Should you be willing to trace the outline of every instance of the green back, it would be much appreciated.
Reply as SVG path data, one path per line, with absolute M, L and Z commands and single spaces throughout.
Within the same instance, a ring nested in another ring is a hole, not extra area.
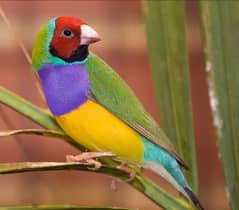
M 134 129 L 143 136 L 157 145 L 168 151 L 170 153 L 176 158 L 181 165 L 186 167 L 184 163 L 175 153 L 173 146 L 168 138 L 162 130 L 149 114 L 145 110 L 144 108 L 135 95 L 132 91 L 119 75 L 108 65 L 101 59 L 95 55 L 91 53 L 88 60 L 85 65 L 89 73 L 90 80 L 91 84 L 91 91 L 95 97 L 97 101 L 105 107 L 115 115 Z

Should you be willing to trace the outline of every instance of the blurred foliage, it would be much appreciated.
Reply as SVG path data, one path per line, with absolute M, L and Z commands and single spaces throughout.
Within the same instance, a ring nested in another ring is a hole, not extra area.
M 192 173 L 185 173 L 188 181 L 193 190 L 197 193 L 198 187 L 197 169 L 194 138 L 191 95 L 188 65 L 184 13 L 184 1 L 147 1 L 147 0 L 142 2 L 146 25 L 146 30 L 149 52 L 149 58 L 152 70 L 154 83 L 160 116 L 160 121 L 162 126 L 166 133 L 174 143 L 179 154 L 189 167 Z
M 206 59 L 206 67 L 209 89 L 209 93 L 214 120 L 214 124 L 217 133 L 219 150 L 219 156 L 222 162 L 227 186 L 226 188 L 229 199 L 233 210 L 239 210 L 239 125 L 239 72 L 238 68 L 239 64 L 239 50 L 237 46 L 239 42 L 239 1 L 201 1 L 200 6 L 202 29 L 202 33 L 204 44 L 204 48 Z

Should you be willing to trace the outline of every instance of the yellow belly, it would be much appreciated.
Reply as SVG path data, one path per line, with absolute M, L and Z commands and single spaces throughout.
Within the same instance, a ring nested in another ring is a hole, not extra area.
M 143 159 L 143 144 L 140 139 L 139 134 L 100 105 L 92 101 L 88 101 L 86 102 L 78 108 L 66 114 L 60 116 L 56 116 L 56 120 L 65 132 L 74 139 L 87 148 L 92 151 L 111 151 L 121 158 L 138 163 L 142 163 Z

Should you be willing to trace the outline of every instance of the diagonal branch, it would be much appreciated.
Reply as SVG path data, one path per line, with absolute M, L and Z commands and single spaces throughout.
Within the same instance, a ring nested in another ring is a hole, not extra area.
M 17 129 L 19 130 L 14 130 L 0 131 L 0 137 L 13 136 L 11 135 L 23 134 L 36 135 L 52 137 L 61 138 L 65 138 L 66 135 L 63 132 L 54 130 L 40 129 Z

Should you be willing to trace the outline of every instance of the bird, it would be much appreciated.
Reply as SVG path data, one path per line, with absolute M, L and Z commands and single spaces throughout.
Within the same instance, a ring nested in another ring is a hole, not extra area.
M 86 147 L 89 151 L 96 152 L 96 156 L 105 151 L 112 152 L 120 160 L 124 163 L 133 164 L 141 168 L 148 169 L 163 177 L 170 183 L 199 209 L 204 210 L 203 206 L 191 189 L 182 172 L 182 168 L 188 169 L 187 165 L 183 161 L 176 152 L 168 137 L 139 101 L 132 90 L 120 76 L 104 61 L 89 50 L 88 46 L 101 40 L 100 36 L 91 26 L 81 19 L 77 17 L 65 16 L 60 16 L 51 19 L 44 25 L 38 33 L 35 40 L 32 52 L 32 68 L 39 76 L 47 104 L 57 123 L 64 131 L 68 135 L 78 143 Z

